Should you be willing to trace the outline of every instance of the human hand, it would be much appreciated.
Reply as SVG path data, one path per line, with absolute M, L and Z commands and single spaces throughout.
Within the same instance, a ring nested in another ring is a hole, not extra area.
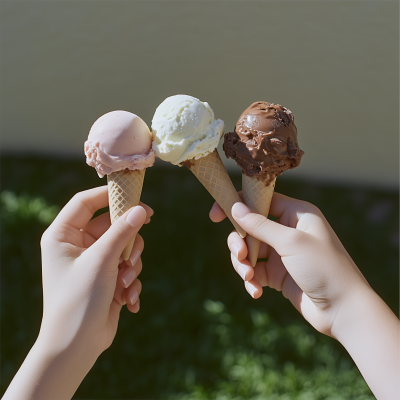
M 400 388 L 398 377 L 400 373 L 399 346 L 400 322 L 390 309 L 372 289 L 350 257 L 319 209 L 311 204 L 274 193 L 269 213 L 279 220 L 275 222 L 255 213 L 242 203 L 236 203 L 232 208 L 232 216 L 246 232 L 263 243 L 258 256 L 269 260 L 257 262 L 254 269 L 246 258 L 247 252 L 246 243 L 235 231 L 228 236 L 228 243 L 234 268 L 245 281 L 246 290 L 255 298 L 262 296 L 262 287 L 267 286 L 282 292 L 312 326 L 322 333 L 336 338 L 346 349 L 354 360 L 377 399 L 390 399 L 399 398 Z M 223 220 L 225 216 L 217 203 L 210 211 L 210 217 L 215 223 Z
M 116 333 L 121 308 L 125 303 L 131 312 L 136 313 L 139 309 L 140 282 L 137 278 L 142 268 L 140 256 L 144 246 L 143 240 L 137 233 L 144 223 L 148 223 L 153 213 L 150 207 L 142 204 L 129 210 L 111 226 L 109 212 L 91 219 L 96 211 L 108 205 L 108 196 L 107 185 L 76 194 L 61 211 L 43 235 L 41 240 L 44 307 L 42 323 L 38 338 L 6 392 L 3 398 L 9 400 L 19 399 L 42 400 L 63 400 L 70 399 L 101 353 L 111 345 Z M 137 235 L 129 261 L 123 261 L 121 254 L 128 243 Z
M 274 193 L 269 213 L 279 220 L 275 222 L 255 213 L 242 203 L 236 203 L 232 209 L 232 214 L 235 219 L 248 233 L 262 242 L 260 249 L 259 258 L 268 258 L 268 261 L 259 261 L 253 269 L 247 258 L 247 243 L 234 231 L 228 236 L 228 246 L 231 251 L 232 265 L 245 282 L 246 289 L 253 298 L 259 298 L 263 291 L 262 287 L 267 286 L 282 292 L 302 314 L 318 331 L 332 336 L 332 327 L 338 311 L 346 301 L 349 293 L 368 288 L 368 284 L 348 254 L 319 209 L 311 204 Z M 210 218 L 215 222 L 221 221 L 226 216 L 216 202 L 210 212 Z
M 139 296 L 141 289 L 141 284 L 137 278 L 142 268 L 140 256 L 145 246 L 142 237 L 137 233 L 143 223 L 148 223 L 153 213 L 150 207 L 143 204 L 133 208 L 120 218 L 111 226 L 109 213 L 105 213 L 91 220 L 96 211 L 108 205 L 107 185 L 79 193 L 65 206 L 44 234 L 41 241 L 44 303 L 43 319 L 39 337 L 45 337 L 47 343 L 56 346 L 68 346 L 75 343 L 90 347 L 95 357 L 110 346 L 115 336 L 121 307 L 125 304 L 131 312 L 136 313 L 139 309 Z M 124 248 L 136 234 L 136 238 L 129 261 L 125 262 L 120 256 Z

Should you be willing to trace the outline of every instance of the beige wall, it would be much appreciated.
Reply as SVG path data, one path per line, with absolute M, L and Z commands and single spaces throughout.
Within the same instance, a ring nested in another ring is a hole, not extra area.
M 155 108 L 167 96 L 180 93 L 189 94 L 209 102 L 217 117 L 225 121 L 227 130 L 232 130 L 241 111 L 254 101 L 263 100 L 280 103 L 293 111 L 298 128 L 300 145 L 306 153 L 299 169 L 285 173 L 310 178 L 398 187 L 398 127 L 399 115 L 398 84 L 398 3 L 377 1 L 320 2 L 186 1 L 107 2 L 83 1 L 62 2 L 50 1 L 19 2 L 1 3 L 1 152 L 35 152 L 79 155 L 83 158 L 83 143 L 91 125 L 98 116 L 110 110 L 123 109 L 137 113 L 150 124 Z

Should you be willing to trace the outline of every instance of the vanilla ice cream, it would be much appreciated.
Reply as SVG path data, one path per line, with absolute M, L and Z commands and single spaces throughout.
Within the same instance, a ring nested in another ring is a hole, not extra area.
M 224 123 L 221 119 L 215 120 L 213 111 L 208 104 L 188 95 L 176 95 L 167 98 L 157 108 L 152 121 L 153 144 L 153 148 L 159 158 L 175 165 L 179 165 L 187 160 L 198 159 L 206 156 L 215 150 L 224 132 Z
M 84 145 L 87 164 L 95 168 L 98 174 L 101 178 L 105 175 L 109 175 L 114 172 L 126 169 L 133 170 L 141 170 L 153 165 L 155 160 L 155 154 L 152 148 L 152 135 L 147 125 L 141 118 L 134 114 L 126 111 L 111 111 L 97 119 L 90 130 L 88 138 Z

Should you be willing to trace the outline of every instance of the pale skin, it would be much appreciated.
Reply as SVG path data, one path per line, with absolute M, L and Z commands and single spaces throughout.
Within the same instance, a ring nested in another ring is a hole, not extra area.
M 129 311 L 136 314 L 139 310 L 139 297 L 141 290 L 141 283 L 137 278 L 142 268 L 140 256 L 144 247 L 143 239 L 137 234 L 129 261 L 123 262 L 120 256 L 124 248 L 137 233 L 144 223 L 149 223 L 153 212 L 151 208 L 143 204 L 133 208 L 121 217 L 110 228 L 110 217 L 108 212 L 90 220 L 96 211 L 108 205 L 107 185 L 77 194 L 62 210 L 44 234 L 41 241 L 44 308 L 40 332 L 37 340 L 4 395 L 3 400 L 19 399 L 56 400 L 71 399 L 78 387 L 101 353 L 109 347 L 114 339 L 122 306 L 126 305 Z
M 355 362 L 374 395 L 380 400 L 388 400 L 400 398 L 400 324 L 398 318 L 372 289 L 343 246 L 319 209 L 311 204 L 275 193 L 271 205 L 270 214 L 279 219 L 275 222 L 255 213 L 242 203 L 236 203 L 232 209 L 232 215 L 244 230 L 262 242 L 258 258 L 268 258 L 267 261 L 258 262 L 253 269 L 247 258 L 246 242 L 235 231 L 229 235 L 228 242 L 233 266 L 243 280 L 247 291 L 254 299 L 259 298 L 263 292 L 263 287 L 269 287 L 280 291 L 315 329 L 338 340 L 347 350 Z M 215 203 L 210 212 L 210 218 L 215 222 L 222 221 L 225 217 L 224 211 Z
M 70 399 L 101 353 L 111 345 L 116 333 L 120 311 L 125 304 L 133 314 L 139 311 L 140 280 L 136 279 L 142 268 L 140 256 L 144 246 L 142 238 L 138 234 L 128 262 L 121 262 L 120 254 L 144 223 L 149 223 L 154 211 L 144 204 L 130 210 L 111 226 L 108 213 L 91 220 L 94 212 L 108 205 L 107 187 L 101 187 L 78 194 L 67 204 L 44 234 L 41 242 L 44 302 L 43 320 L 38 338 L 4 395 L 4 400 L 59 400 Z M 262 241 L 259 258 L 268 258 L 268 262 L 259 262 L 253 269 L 247 259 L 247 246 L 236 232 L 229 234 L 228 241 L 233 266 L 245 282 L 246 289 L 253 298 L 259 298 L 265 286 L 280 290 L 315 329 L 340 341 L 353 358 L 374 394 L 379 400 L 399 398 L 399 320 L 371 288 L 340 242 L 320 211 L 312 205 L 274 193 L 270 213 L 280 219 L 274 222 L 254 213 L 242 203 L 236 203 L 232 210 L 233 217 L 248 233 Z M 210 218 L 216 222 L 223 220 L 226 214 L 215 204 L 210 213 Z

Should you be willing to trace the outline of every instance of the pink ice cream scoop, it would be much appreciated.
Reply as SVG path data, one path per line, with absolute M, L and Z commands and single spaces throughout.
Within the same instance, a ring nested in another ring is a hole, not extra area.
M 126 170 L 141 170 L 153 165 L 155 160 L 155 154 L 152 148 L 152 135 L 146 123 L 138 116 L 130 112 L 117 110 L 107 113 L 97 119 L 91 128 L 88 138 L 84 145 L 87 164 L 95 168 L 100 178 L 105 175 L 109 175 L 117 171 Z

